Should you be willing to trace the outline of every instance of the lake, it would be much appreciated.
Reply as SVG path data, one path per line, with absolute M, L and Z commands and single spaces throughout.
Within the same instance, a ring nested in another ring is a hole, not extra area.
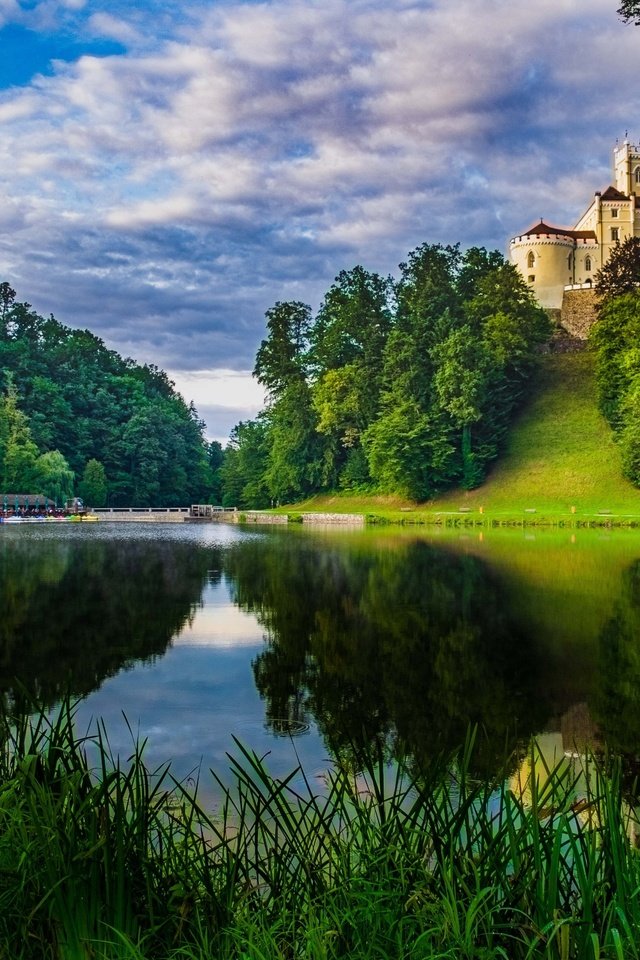
M 493 777 L 507 751 L 542 733 L 567 753 L 606 743 L 633 763 L 640 750 L 640 534 L 630 530 L 472 529 L 466 530 L 246 528 L 220 524 L 101 524 L 0 526 L 0 578 L 4 611 L 0 625 L 0 681 L 4 698 L 22 710 L 25 692 L 51 707 L 66 693 L 83 698 L 77 710 L 80 730 L 102 717 L 114 752 L 131 753 L 132 735 L 147 739 L 146 758 L 151 767 L 170 759 L 176 776 L 195 779 L 201 767 L 204 794 L 211 789 L 206 771 L 211 767 L 224 776 L 235 738 L 268 759 L 269 770 L 280 777 L 301 762 L 310 778 L 322 778 L 332 755 L 356 755 L 364 743 L 383 743 L 388 757 L 407 752 L 420 764 L 462 742 L 470 723 L 480 725 L 479 743 L 474 762 L 478 775 Z

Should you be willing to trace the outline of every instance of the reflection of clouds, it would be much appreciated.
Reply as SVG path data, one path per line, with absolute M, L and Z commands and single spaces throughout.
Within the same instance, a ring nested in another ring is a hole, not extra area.
M 185 645 L 211 647 L 233 647 L 244 646 L 257 647 L 262 645 L 263 631 L 255 617 L 240 611 L 233 605 L 206 607 L 197 611 L 191 624 L 186 626 L 173 641 L 174 646 Z
M 173 646 L 193 646 L 219 648 L 258 647 L 262 645 L 264 632 L 258 623 L 256 617 L 240 610 L 229 600 L 226 584 L 216 583 L 205 586 L 201 599 L 201 605 L 195 612 L 191 620 L 173 641 Z

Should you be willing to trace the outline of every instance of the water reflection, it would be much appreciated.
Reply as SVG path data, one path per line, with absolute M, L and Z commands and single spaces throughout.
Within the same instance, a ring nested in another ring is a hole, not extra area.
M 557 733 L 569 752 L 607 743 L 633 760 L 640 748 L 640 539 L 604 543 L 574 538 L 470 536 L 457 542 L 370 533 L 320 536 L 301 531 L 244 532 L 206 528 L 107 530 L 100 531 L 11 532 L 0 538 L 0 581 L 4 611 L 0 624 L 0 692 L 9 701 L 20 697 L 17 676 L 28 693 L 51 705 L 64 693 L 89 695 L 85 713 L 115 718 L 123 709 L 161 758 L 183 756 L 185 771 L 200 759 L 218 769 L 234 734 L 262 753 L 288 737 L 301 736 L 317 773 L 330 753 L 356 761 L 363 746 L 382 744 L 388 757 L 407 752 L 419 765 L 463 742 L 470 723 L 480 725 L 476 772 L 492 776 L 508 752 L 539 733 Z
M 25 692 L 50 707 L 64 694 L 84 695 L 98 688 L 106 678 L 127 667 L 162 655 L 174 636 L 190 623 L 201 597 L 205 577 L 212 560 L 210 552 L 194 551 L 188 543 L 178 541 L 65 537 L 60 538 L 28 536 L 21 533 L 0 538 L 0 584 L 2 599 L 2 617 L 0 621 L 0 690 L 7 699 L 19 702 Z
M 602 737 L 617 751 L 637 761 L 640 753 L 640 561 L 636 560 L 623 574 L 620 596 L 600 633 L 598 649 L 598 682 L 592 704 L 593 717 Z
M 333 754 L 355 751 L 374 741 L 384 741 L 388 754 L 406 750 L 420 761 L 463 742 L 469 723 L 480 723 L 485 734 L 479 762 L 491 767 L 517 739 L 540 729 L 549 715 L 535 637 L 510 618 L 498 578 L 481 559 L 444 551 L 419 540 L 389 549 L 348 550 L 341 543 L 323 546 L 293 538 L 278 538 L 236 545 L 224 560 L 235 600 L 243 609 L 255 613 L 265 630 L 266 646 L 253 663 L 256 684 L 266 703 L 267 717 L 305 723 L 312 716 Z

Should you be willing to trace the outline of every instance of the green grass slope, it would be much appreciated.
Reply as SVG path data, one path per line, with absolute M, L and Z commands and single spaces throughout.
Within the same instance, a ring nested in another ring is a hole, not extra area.
M 620 454 L 610 429 L 597 408 L 592 355 L 586 351 L 572 354 L 551 354 L 544 357 L 532 396 L 514 423 L 505 449 L 483 485 L 472 491 L 455 491 L 419 507 L 395 497 L 332 496 L 315 498 L 296 509 L 367 512 L 394 518 L 416 519 L 463 513 L 487 517 L 537 520 L 566 517 L 578 520 L 610 517 L 621 520 L 640 516 L 640 492 L 622 477 Z
M 620 454 L 610 429 L 597 407 L 592 354 L 583 353 L 546 355 L 539 376 L 539 383 L 530 401 L 513 426 L 506 449 L 482 487 L 463 495 L 465 505 L 485 505 L 493 510 L 515 507 L 569 513 L 574 505 L 577 512 L 595 513 L 606 511 L 640 514 L 640 492 L 623 478 Z M 452 505 L 451 496 L 442 501 Z M 454 503 L 459 507 L 460 493 Z

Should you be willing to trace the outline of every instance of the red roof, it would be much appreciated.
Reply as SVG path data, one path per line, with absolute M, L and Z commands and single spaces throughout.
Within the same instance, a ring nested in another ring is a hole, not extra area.
M 594 230 L 576 230 L 557 227 L 547 224 L 541 219 L 538 224 L 535 225 L 520 236 L 538 236 L 542 235 L 551 236 L 557 235 L 573 239 L 581 239 L 585 240 L 590 239 L 597 240 Z

